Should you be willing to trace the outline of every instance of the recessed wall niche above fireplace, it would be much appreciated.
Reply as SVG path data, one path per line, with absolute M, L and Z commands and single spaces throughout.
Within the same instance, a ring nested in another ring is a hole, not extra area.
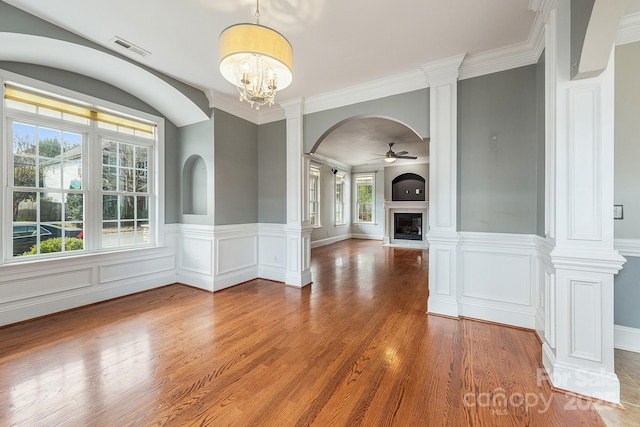
M 425 201 L 425 179 L 420 175 L 413 173 L 404 173 L 392 180 L 392 201 Z

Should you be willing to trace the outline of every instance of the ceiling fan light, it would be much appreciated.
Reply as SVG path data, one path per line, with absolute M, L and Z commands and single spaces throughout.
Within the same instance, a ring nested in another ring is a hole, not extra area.
M 388 163 L 392 163 L 396 161 L 396 158 L 394 157 L 385 157 L 384 161 L 385 160 Z

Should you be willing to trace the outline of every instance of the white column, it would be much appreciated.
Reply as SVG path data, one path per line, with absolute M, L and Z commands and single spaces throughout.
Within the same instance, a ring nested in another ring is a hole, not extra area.
M 619 403 L 619 382 L 614 370 L 613 337 L 613 279 L 625 260 L 614 250 L 613 229 L 614 74 L 612 57 L 607 68 L 600 76 L 587 79 L 570 81 L 570 1 L 556 1 L 556 10 L 552 11 L 546 30 L 551 32 L 547 39 L 552 44 L 546 47 L 555 66 L 547 83 L 555 86 L 550 93 L 555 92 L 554 120 L 548 123 L 555 138 L 555 162 L 552 166 L 555 185 L 547 230 L 549 241 L 554 245 L 549 257 L 552 268 L 545 285 L 546 315 L 543 339 L 543 364 L 554 387 L 613 402 Z
M 286 247 L 287 253 L 285 283 L 297 287 L 302 287 L 311 283 L 310 261 L 311 245 L 311 234 L 312 228 L 309 221 L 308 178 L 309 162 L 303 155 L 303 99 L 299 98 L 280 104 L 285 109 L 287 137 L 286 152 L 287 186 L 286 190 L 287 196 L 287 224 L 285 228 L 287 242 Z
M 429 193 L 430 197 L 429 210 L 429 227 L 427 238 L 429 245 L 429 289 L 428 312 L 457 317 L 459 313 L 458 306 L 457 271 L 457 246 L 459 239 L 457 231 L 457 82 L 459 71 L 464 55 L 461 55 L 423 66 L 430 88 L 430 162 Z

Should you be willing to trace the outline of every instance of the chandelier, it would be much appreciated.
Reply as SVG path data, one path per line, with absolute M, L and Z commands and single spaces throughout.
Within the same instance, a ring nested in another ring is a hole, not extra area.
M 222 31 L 219 38 L 219 66 L 222 76 L 237 87 L 240 93 L 240 101 L 244 100 L 257 109 L 264 105 L 272 106 L 274 102 L 276 91 L 284 89 L 290 85 L 292 81 L 293 54 L 291 45 L 285 37 L 273 29 L 260 25 L 259 0 L 256 0 L 255 24 L 246 23 L 233 25 Z

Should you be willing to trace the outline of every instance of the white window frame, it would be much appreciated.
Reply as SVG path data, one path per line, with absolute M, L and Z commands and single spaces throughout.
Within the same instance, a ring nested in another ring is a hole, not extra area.
M 143 250 L 165 245 L 164 230 L 164 175 L 164 119 L 157 116 L 71 90 L 60 87 L 4 70 L 0 69 L 0 143 L 3 148 L 0 152 L 0 162 L 3 166 L 1 196 L 1 208 L 3 213 L 9 212 L 13 204 L 13 187 L 9 187 L 9 173 L 13 174 L 13 144 L 10 139 L 13 131 L 7 128 L 10 122 L 27 120 L 42 125 L 64 123 L 65 130 L 84 129 L 88 134 L 83 152 L 83 184 L 87 190 L 84 203 L 84 249 L 80 251 L 66 252 L 25 257 L 13 257 L 13 238 L 3 238 L 2 256 L 0 263 L 31 262 L 52 258 L 70 259 L 79 255 L 106 253 L 115 253 L 134 250 Z M 149 223 L 153 224 L 149 229 L 148 240 L 145 244 L 101 248 L 102 212 L 101 160 L 102 152 L 99 138 L 106 137 L 138 145 L 146 145 L 150 147 L 148 162 L 153 163 L 148 177 L 149 194 Z M 99 128 L 96 121 L 91 121 L 89 125 L 77 125 L 71 122 L 55 119 L 50 120 L 41 115 L 5 108 L 4 89 L 7 82 L 46 92 L 54 96 L 87 104 L 101 110 L 136 118 L 156 124 L 156 135 L 154 139 L 150 139 Z M 0 233 L 4 236 L 12 236 L 13 216 L 4 214 Z
M 346 178 L 345 174 L 341 172 L 337 172 L 334 176 L 334 220 L 334 224 L 337 226 L 346 224 L 345 205 L 345 198 Z M 338 219 L 338 213 L 342 214 Z M 339 192 L 338 190 L 342 190 Z
M 320 165 L 310 164 L 309 171 L 309 217 L 311 225 L 315 228 L 321 228 L 321 223 L 320 207 L 321 199 L 321 169 Z M 313 196 L 314 192 L 314 187 L 313 182 L 315 182 L 315 201 Z M 314 212 L 315 214 L 315 224 L 313 220 Z M 313 208 L 315 204 L 315 213 Z
M 372 225 L 376 224 L 376 173 L 360 173 L 353 175 L 354 194 L 353 198 L 354 202 L 354 217 L 353 222 L 356 224 L 365 224 Z M 359 192 L 359 186 L 363 184 L 358 183 L 359 178 L 366 178 L 364 177 L 371 178 L 371 190 L 372 194 L 371 209 L 371 221 L 359 221 L 359 208 L 360 206 L 358 198 Z

